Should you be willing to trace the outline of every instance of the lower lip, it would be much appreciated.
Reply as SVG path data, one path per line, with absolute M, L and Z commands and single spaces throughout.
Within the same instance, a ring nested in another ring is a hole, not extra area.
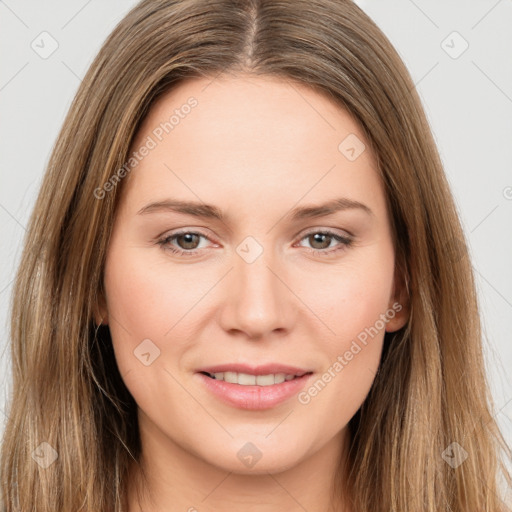
M 295 395 L 301 390 L 312 375 L 313 374 L 307 374 L 289 381 L 268 386 L 248 385 L 241 385 L 214 379 L 203 374 L 197 373 L 209 390 L 223 401 L 232 406 L 243 409 L 258 410 L 268 409 L 278 405 L 289 399 Z

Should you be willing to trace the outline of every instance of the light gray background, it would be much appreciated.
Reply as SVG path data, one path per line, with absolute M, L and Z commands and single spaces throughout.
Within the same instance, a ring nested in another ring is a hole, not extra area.
M 486 338 L 485 345 L 488 373 L 496 404 L 496 416 L 508 440 L 512 444 L 512 339 L 512 69 L 512 0 L 359 0 L 359 4 L 388 36 L 408 66 L 422 99 L 438 145 L 469 241 L 477 281 Z M 0 246 L 0 416 L 3 421 L 9 394 L 8 316 L 14 273 L 19 260 L 25 230 L 54 141 L 82 77 L 107 35 L 136 2 L 132 0 L 67 0 L 42 2 L 22 0 L 0 1 L 0 44 L 3 51 L 0 72 L 0 234 L 2 242 Z M 51 50 L 52 37 L 59 47 L 43 59 L 31 46 L 42 52 Z

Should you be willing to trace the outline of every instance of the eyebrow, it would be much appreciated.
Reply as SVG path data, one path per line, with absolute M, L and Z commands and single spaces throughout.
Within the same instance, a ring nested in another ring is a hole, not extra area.
M 203 218 L 213 218 L 225 223 L 228 220 L 226 215 L 220 209 L 215 206 L 203 203 L 191 201 L 184 201 L 172 199 L 166 199 L 166 200 L 150 203 L 140 209 L 136 214 L 141 215 L 158 212 L 175 212 Z M 330 215 L 340 211 L 358 209 L 373 217 L 375 213 L 366 205 L 358 201 L 347 198 L 337 198 L 320 205 L 308 205 L 292 209 L 286 216 L 293 221 Z

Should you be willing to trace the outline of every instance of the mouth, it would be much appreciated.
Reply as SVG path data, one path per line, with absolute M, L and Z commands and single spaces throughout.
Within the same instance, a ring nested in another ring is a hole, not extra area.
M 272 408 L 287 401 L 303 389 L 314 373 L 311 371 L 295 367 L 271 364 L 257 367 L 251 367 L 247 365 L 226 365 L 202 369 L 196 372 L 202 383 L 214 397 L 231 406 L 241 409 L 260 410 Z

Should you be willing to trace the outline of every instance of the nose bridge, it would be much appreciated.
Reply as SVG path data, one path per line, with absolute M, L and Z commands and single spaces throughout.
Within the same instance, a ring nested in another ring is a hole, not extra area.
M 252 336 L 263 336 L 276 329 L 286 328 L 290 326 L 292 309 L 290 293 L 285 286 L 275 274 L 279 274 L 279 265 L 270 246 L 263 248 L 263 244 L 248 236 L 237 248 L 234 258 L 233 270 L 231 274 L 227 299 L 223 316 L 224 328 L 241 330 Z

